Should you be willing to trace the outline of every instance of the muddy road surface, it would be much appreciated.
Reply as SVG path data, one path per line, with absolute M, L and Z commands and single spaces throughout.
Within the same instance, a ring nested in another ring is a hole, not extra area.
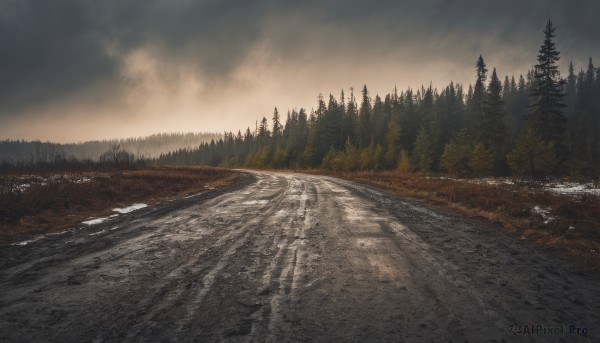
M 482 220 L 467 219 L 365 186 L 334 178 L 288 173 L 247 172 L 243 182 L 224 190 L 212 191 L 135 211 L 98 225 L 73 230 L 23 245 L 0 246 L 0 342 L 93 342 L 320 341 L 391 341 L 395 342 L 482 341 L 598 341 L 600 337 L 600 285 L 597 271 L 579 271 L 546 251 L 502 233 L 502 229 Z M 579 334 L 549 332 L 523 336 L 525 325 L 578 327 Z

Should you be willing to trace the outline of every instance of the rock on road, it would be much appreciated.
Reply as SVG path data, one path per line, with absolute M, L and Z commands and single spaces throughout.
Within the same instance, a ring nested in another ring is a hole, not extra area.
M 512 335 L 508 328 L 514 323 L 573 325 L 588 328 L 588 336 L 561 335 L 532 336 L 527 339 L 565 341 L 577 338 L 590 342 L 600 337 L 600 296 L 597 272 L 576 272 L 569 264 L 531 244 L 504 234 L 500 228 L 482 220 L 468 219 L 369 187 L 334 178 L 291 173 L 247 172 L 242 185 L 152 206 L 95 226 L 78 229 L 27 244 L 0 247 L 0 342 L 93 342 L 318 341 L 522 341 L 524 337 Z

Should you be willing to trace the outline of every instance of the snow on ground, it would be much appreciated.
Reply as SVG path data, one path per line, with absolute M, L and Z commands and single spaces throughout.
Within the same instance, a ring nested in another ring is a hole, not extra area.
M 30 239 L 10 244 L 13 245 L 24 246 L 42 239 L 46 237 L 45 235 L 40 235 Z
M 106 232 L 108 230 L 102 230 L 97 232 L 91 233 L 87 236 L 94 236 L 102 234 Z
M 89 182 L 93 179 L 89 177 L 83 177 L 79 179 L 75 179 L 74 182 L 80 184 Z
M 127 213 L 143 208 L 147 207 L 149 205 L 142 203 L 137 203 L 128 207 L 122 208 L 117 208 L 113 209 L 113 212 L 121 213 L 122 214 Z
M 117 216 L 118 216 L 118 214 L 114 214 L 108 217 L 94 218 L 92 218 L 90 219 L 82 222 L 82 224 L 87 225 L 94 225 L 102 223 Z
M 89 176 L 74 174 L 75 175 L 65 174 L 65 175 L 58 174 L 47 177 L 39 175 L 22 175 L 17 177 L 13 180 L 11 180 L 0 188 L 0 192 L 26 193 L 31 186 L 46 186 L 50 184 L 62 182 L 81 184 L 90 182 L 96 178 L 101 176 Z
M 82 222 L 82 224 L 87 225 L 94 225 L 102 223 L 108 220 L 118 216 L 120 214 L 124 214 L 132 212 L 139 209 L 147 207 L 149 205 L 142 203 L 137 203 L 130 206 L 123 208 L 117 208 L 113 209 L 113 212 L 117 212 L 119 214 L 114 214 L 108 217 L 95 218 L 91 218 L 88 220 Z
M 596 196 L 600 196 L 600 186 L 595 185 L 591 182 L 583 183 L 564 181 L 533 182 L 529 180 L 522 180 L 505 177 L 495 177 L 467 179 L 463 178 L 440 177 L 437 179 L 445 180 L 449 180 L 457 182 L 464 182 L 476 184 L 482 184 L 504 186 L 502 185 L 525 187 L 531 189 L 542 189 L 556 194 L 572 196 L 580 196 L 586 194 Z
M 598 196 L 600 196 L 600 187 L 597 187 L 590 183 L 560 182 L 552 182 L 544 184 L 544 189 L 558 194 L 571 195 L 579 195 L 588 194 Z
M 15 185 L 13 191 L 20 193 L 24 193 L 31 185 L 27 183 L 23 183 L 25 184 Z
M 536 205 L 531 211 L 531 212 L 539 215 L 545 220 L 544 224 L 548 224 L 551 221 L 555 220 L 555 218 L 550 216 L 550 208 L 540 208 L 542 207 Z

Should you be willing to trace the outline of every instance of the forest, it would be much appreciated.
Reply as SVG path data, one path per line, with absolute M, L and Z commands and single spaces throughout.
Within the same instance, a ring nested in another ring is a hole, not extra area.
M 554 42 L 555 32 L 552 22 L 548 20 L 535 65 L 524 75 L 500 78 L 494 67 L 490 73 L 482 55 L 477 59 L 474 68 L 475 80 L 466 88 L 453 82 L 441 89 L 430 86 L 399 91 L 396 87 L 388 95 L 371 97 L 366 84 L 358 96 L 351 87 L 348 94 L 342 90 L 338 96 L 320 94 L 315 108 L 308 113 L 304 108 L 288 110 L 286 117 L 275 108 L 270 123 L 264 116 L 252 130 L 225 133 L 222 138 L 203 143 L 197 148 L 184 148 L 161 154 L 157 161 L 162 164 L 200 164 L 216 166 L 262 168 L 322 168 L 333 171 L 378 170 L 397 169 L 401 172 L 445 172 L 460 176 L 513 175 L 538 177 L 552 175 L 597 178 L 600 170 L 600 69 L 595 67 L 590 56 L 588 66 L 577 72 L 570 62 L 567 78 L 562 78 L 558 69 L 559 53 Z
M 66 160 L 85 161 L 83 160 L 97 161 L 104 155 L 112 151 L 117 147 L 138 159 L 158 158 L 160 154 L 179 149 L 196 147 L 202 143 L 221 138 L 221 134 L 208 133 L 165 133 L 136 138 L 101 140 L 64 144 L 36 141 L 10 140 L 0 140 L 0 163 L 7 165 L 35 165 L 53 163 L 62 163 Z

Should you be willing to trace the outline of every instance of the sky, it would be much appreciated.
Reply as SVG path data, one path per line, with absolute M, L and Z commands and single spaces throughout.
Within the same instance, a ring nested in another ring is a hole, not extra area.
M 318 94 L 338 96 L 343 88 L 347 94 L 352 86 L 357 94 L 366 83 L 372 97 L 389 93 L 396 86 L 401 90 L 431 84 L 440 90 L 452 81 L 466 86 L 474 80 L 476 59 L 482 54 L 490 72 L 495 66 L 501 77 L 526 73 L 536 61 L 537 52 L 543 41 L 543 30 L 549 18 L 555 24 L 562 76 L 566 76 L 568 63 L 572 61 L 577 69 L 586 68 L 590 57 L 600 62 L 600 20 L 600 1 L 556 0 L 479 0 L 382 1 L 344 0 L 330 1 L 246 0 L 0 0 L 0 139 L 18 139 L 66 142 L 143 136 L 161 132 L 235 131 L 251 127 L 264 116 L 270 120 L 275 105 L 284 116 L 288 109 L 314 108 Z

